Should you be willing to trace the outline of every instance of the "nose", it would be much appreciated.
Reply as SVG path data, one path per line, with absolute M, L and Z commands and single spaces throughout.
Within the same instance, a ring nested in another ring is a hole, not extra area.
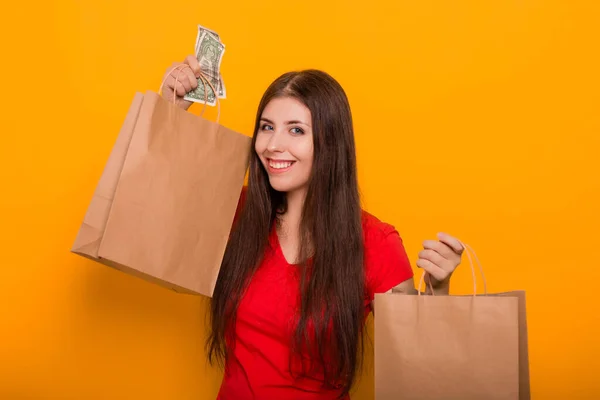
M 284 146 L 282 134 L 278 132 L 274 132 L 271 136 L 267 145 L 267 150 L 270 152 L 283 152 L 284 150 Z

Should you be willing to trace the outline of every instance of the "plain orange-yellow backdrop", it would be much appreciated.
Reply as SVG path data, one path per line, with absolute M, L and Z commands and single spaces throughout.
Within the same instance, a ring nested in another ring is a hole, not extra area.
M 222 66 L 229 96 L 223 103 L 221 123 L 249 135 L 259 98 L 270 81 L 286 70 L 310 67 L 321 68 L 336 76 L 348 92 L 355 119 L 361 185 L 365 208 L 398 227 L 414 262 L 421 241 L 444 229 L 473 245 L 483 262 L 490 291 L 527 290 L 532 393 L 535 399 L 591 399 L 600 397 L 599 285 L 600 123 L 600 4 L 596 1 L 535 0 L 485 1 L 473 0 L 279 1 L 68 1 L 16 2 L 4 7 L 2 28 L 2 140 L 0 144 L 0 246 L 1 262 L 0 399 L 214 399 L 220 383 L 220 371 L 206 367 L 203 349 L 205 299 L 177 294 L 71 254 L 69 250 L 134 92 L 157 89 L 164 70 L 193 51 L 198 22 L 218 31 L 227 47 Z M 468 293 L 471 287 L 470 272 L 464 264 L 454 276 L 452 293 Z M 367 369 L 355 399 L 372 399 L 373 370 Z

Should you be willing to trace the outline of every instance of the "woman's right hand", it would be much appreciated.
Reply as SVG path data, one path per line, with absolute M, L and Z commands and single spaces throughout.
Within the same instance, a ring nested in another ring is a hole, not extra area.
M 175 104 L 180 107 L 186 110 L 191 106 L 192 102 L 184 100 L 184 96 L 189 92 L 197 88 L 200 75 L 200 66 L 197 59 L 193 54 L 186 57 L 183 63 L 177 62 L 173 63 L 168 69 L 163 78 L 165 81 L 162 91 L 162 96 L 170 102 L 173 102 L 174 92 L 175 94 Z M 176 70 L 175 68 L 179 66 L 183 66 Z

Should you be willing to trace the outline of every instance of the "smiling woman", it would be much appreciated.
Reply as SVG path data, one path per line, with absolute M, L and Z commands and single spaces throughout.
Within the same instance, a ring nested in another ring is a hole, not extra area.
M 218 399 L 323 399 L 346 398 L 361 367 L 363 328 L 375 294 L 394 290 L 415 292 L 411 267 L 400 237 L 395 228 L 362 210 L 358 191 L 354 134 L 351 112 L 345 92 L 336 80 L 318 69 L 283 74 L 269 86 L 261 99 L 256 117 L 250 161 L 248 187 L 244 190 L 211 303 L 211 331 L 207 345 L 209 361 L 225 364 L 225 374 Z M 441 293 L 447 293 L 449 277 L 460 262 L 462 247 L 456 238 L 440 235 L 440 241 L 428 241 L 416 264 L 426 271 L 430 287 Z M 186 109 L 190 105 L 180 98 L 195 87 L 200 68 L 195 57 L 191 56 L 185 60 L 183 72 L 168 72 L 164 97 L 171 100 L 174 92 L 180 97 L 174 101 Z

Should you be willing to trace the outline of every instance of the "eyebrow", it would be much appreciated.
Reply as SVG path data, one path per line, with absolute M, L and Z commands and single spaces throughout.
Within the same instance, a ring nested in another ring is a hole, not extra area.
M 299 124 L 301 124 L 310 127 L 310 125 L 304 122 L 297 120 L 292 120 L 284 122 L 286 125 Z M 266 118 L 262 117 L 261 117 L 260 121 L 264 121 L 271 124 L 274 124 L 274 122 Z

